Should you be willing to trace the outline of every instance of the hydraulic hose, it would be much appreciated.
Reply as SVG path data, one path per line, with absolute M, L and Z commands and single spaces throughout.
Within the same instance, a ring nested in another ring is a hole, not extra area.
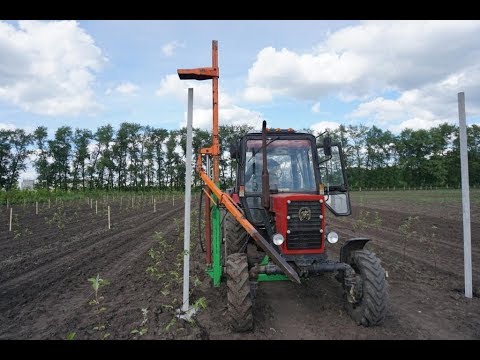
M 202 230 L 201 226 L 202 218 L 202 210 L 203 192 L 203 185 L 200 192 L 199 208 L 198 213 L 198 227 L 199 239 L 202 252 L 206 253 L 205 252 L 205 248 L 202 239 Z

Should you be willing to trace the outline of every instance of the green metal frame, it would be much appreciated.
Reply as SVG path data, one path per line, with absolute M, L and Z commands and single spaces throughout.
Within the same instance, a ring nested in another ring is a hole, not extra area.
M 213 206 L 211 213 L 212 235 L 212 265 L 207 271 L 208 275 L 213 279 L 213 283 L 214 287 L 219 287 L 221 279 L 222 274 L 221 257 L 221 233 L 220 229 L 221 221 L 220 210 L 218 206 Z M 218 200 L 214 194 L 212 194 L 213 199 L 216 203 Z
M 212 278 L 214 287 L 219 287 L 220 285 L 222 273 L 221 258 L 221 220 L 220 211 L 217 206 L 213 206 L 211 215 L 212 233 L 212 260 L 213 258 L 212 266 L 207 269 L 208 275 Z M 266 274 L 260 273 L 257 278 L 257 282 L 274 281 L 285 281 L 289 279 L 285 274 Z M 267 265 L 269 262 L 269 257 L 265 255 L 260 265 Z M 216 202 L 216 198 L 213 194 L 213 198 Z
M 257 278 L 258 283 L 259 282 L 270 281 L 282 281 L 289 280 L 289 279 L 286 275 L 282 274 L 269 274 L 271 275 L 265 274 L 259 274 Z M 265 255 L 260 265 L 267 265 L 269 261 L 269 256 Z

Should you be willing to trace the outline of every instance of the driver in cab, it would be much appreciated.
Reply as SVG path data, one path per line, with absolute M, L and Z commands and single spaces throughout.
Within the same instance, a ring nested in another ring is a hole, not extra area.
M 262 187 L 262 163 L 257 163 L 253 162 L 249 167 L 245 174 L 245 189 L 248 191 L 261 191 Z M 271 189 L 278 189 L 281 172 L 280 164 L 276 161 L 272 159 L 267 159 L 267 167 L 269 175 L 269 184 Z

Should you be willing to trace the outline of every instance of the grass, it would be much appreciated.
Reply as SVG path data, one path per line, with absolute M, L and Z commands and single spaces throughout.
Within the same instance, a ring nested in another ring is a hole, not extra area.
M 157 196 L 157 201 L 172 201 L 172 195 L 175 195 L 175 201 L 180 201 L 180 197 L 183 197 L 183 191 L 153 188 L 152 189 L 134 190 L 121 190 L 117 189 L 113 190 L 98 189 L 86 190 L 50 190 L 45 189 L 27 190 L 18 190 L 4 191 L 0 192 L 0 204 L 6 205 L 8 200 L 9 205 L 23 205 L 25 203 L 30 204 L 38 201 L 40 206 L 41 203 L 48 203 L 49 199 L 52 205 L 59 201 L 68 201 L 93 199 L 93 210 L 95 200 L 101 200 L 107 197 L 111 200 L 114 196 L 117 200 L 122 196 L 126 202 L 124 205 L 128 204 L 129 199 L 131 204 L 131 196 L 136 196 L 136 202 L 147 202 L 151 201 L 151 195 Z
M 394 203 L 398 202 L 419 205 L 443 205 L 448 204 L 461 206 L 462 202 L 462 196 L 461 189 L 418 190 L 413 190 L 407 191 L 402 190 L 378 191 L 354 191 L 350 193 L 352 203 L 360 203 L 367 204 L 372 201 L 379 203 Z M 480 189 L 476 188 L 470 188 L 470 200 L 471 206 L 480 206 Z

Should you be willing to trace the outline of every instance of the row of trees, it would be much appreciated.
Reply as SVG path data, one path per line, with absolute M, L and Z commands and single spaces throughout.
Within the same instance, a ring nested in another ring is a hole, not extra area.
M 154 187 L 180 189 L 184 187 L 185 174 L 186 128 L 178 130 L 169 130 L 125 122 L 116 130 L 110 125 L 101 126 L 94 132 L 88 129 L 73 129 L 69 126 L 62 126 L 55 131 L 53 139 L 48 139 L 47 127 L 41 126 L 30 134 L 21 129 L 13 130 L 0 130 L 0 188 L 7 190 L 16 187 L 20 174 L 26 169 L 29 158 L 37 174 L 36 187 L 59 189 L 144 189 Z M 228 144 L 252 129 L 247 126 L 221 126 L 219 134 L 222 148 L 228 149 Z M 195 155 L 200 148 L 209 146 L 211 142 L 210 132 L 199 129 L 193 129 L 193 148 Z M 223 155 L 221 161 L 221 179 L 223 183 L 233 176 L 229 158 Z M 198 186 L 199 178 L 195 173 L 194 186 Z
M 363 125 L 355 126 L 341 126 L 332 134 L 336 140 L 341 142 L 344 149 L 350 187 L 417 187 L 422 186 L 457 187 L 461 183 L 460 160 L 459 127 L 445 123 L 428 130 L 423 129 L 417 130 L 405 129 L 399 135 L 395 135 L 389 131 L 384 131 L 376 126 L 368 127 Z M 467 128 L 467 144 L 468 152 L 470 185 L 480 185 L 480 126 L 472 125 Z
M 20 175 L 26 168 L 29 158 L 38 174 L 37 187 L 60 189 L 144 189 L 153 187 L 182 189 L 184 185 L 185 171 L 186 129 L 169 130 L 125 122 L 116 130 L 110 125 L 101 126 L 94 132 L 88 129 L 73 129 L 69 126 L 62 126 L 56 130 L 53 138 L 49 139 L 46 127 L 40 126 L 31 133 L 21 129 L 11 130 L 0 130 L 0 188 L 8 190 L 16 187 Z M 460 172 L 458 126 L 444 124 L 428 130 L 417 130 L 405 129 L 398 136 L 374 126 L 341 126 L 330 133 L 334 140 L 343 143 L 350 187 L 455 186 L 460 185 Z M 237 126 L 221 126 L 219 137 L 223 152 L 220 162 L 220 179 L 223 186 L 230 186 L 233 180 L 236 164 L 228 155 L 229 144 L 253 129 L 247 125 Z M 473 125 L 467 128 L 468 138 L 470 184 L 478 184 L 480 180 L 480 126 Z M 194 129 L 193 148 L 195 155 L 201 147 L 210 146 L 211 134 L 206 130 Z M 195 174 L 193 181 L 195 186 L 199 186 L 199 177 Z

